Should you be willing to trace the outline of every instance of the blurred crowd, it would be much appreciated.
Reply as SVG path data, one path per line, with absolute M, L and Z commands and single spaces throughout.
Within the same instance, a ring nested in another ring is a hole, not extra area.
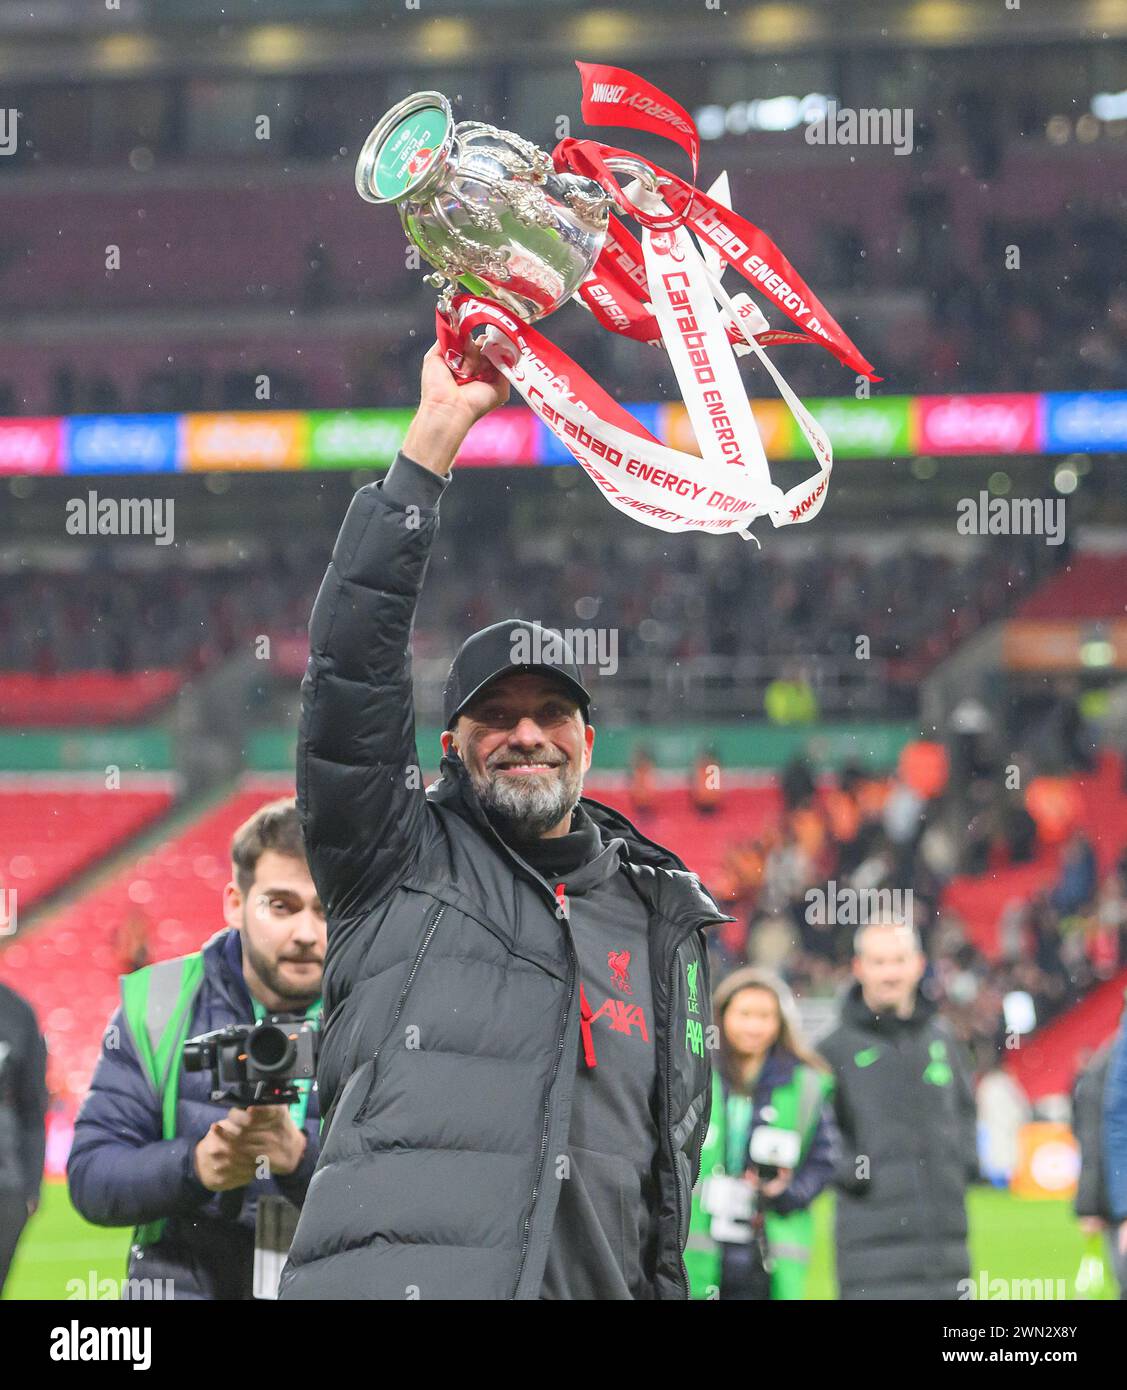
M 1069 202 L 1053 218 L 984 221 L 978 254 L 967 257 L 951 238 L 949 197 L 942 186 L 920 182 L 908 195 L 899 216 L 898 256 L 879 262 L 848 216 L 821 225 L 814 263 L 801 269 L 895 393 L 1014 392 L 1119 389 L 1127 372 L 1127 216 L 1097 206 Z M 354 363 L 347 397 L 329 400 L 294 364 L 260 362 L 241 370 L 208 365 L 208 353 L 182 350 L 174 368 L 161 356 L 129 383 L 110 371 L 96 353 L 57 365 L 37 407 L 52 413 L 414 405 L 417 373 L 403 360 L 401 334 L 383 336 L 375 314 L 362 346 L 353 343 L 347 354 Z M 553 317 L 548 335 L 624 402 L 680 399 L 667 356 L 605 331 L 577 309 Z M 336 269 L 326 245 L 313 241 L 302 252 L 306 273 L 290 313 L 315 332 L 324 311 L 357 307 L 357 292 Z M 802 394 L 841 394 L 840 370 L 821 351 L 782 347 L 773 353 L 793 387 Z M 416 276 L 404 276 L 396 305 L 418 305 L 421 326 L 429 322 L 431 298 Z M 0 413 L 25 413 L 10 382 L 0 379 Z M 749 394 L 774 394 L 761 372 L 748 372 Z M 272 382 L 270 400 L 255 399 L 255 382 L 265 372 Z M 881 294 L 901 295 L 901 309 L 890 313 L 880 306 Z M 916 292 L 908 323 L 903 317 L 906 292 Z M 851 314 L 847 305 L 861 301 L 861 310 Z
M 6 575 L 0 594 L 0 669 L 50 675 L 68 671 L 103 670 L 121 673 L 174 668 L 189 673 L 199 671 L 252 642 L 262 631 L 305 627 L 328 551 L 311 556 L 296 547 L 272 549 L 260 563 L 219 565 L 200 570 L 172 560 L 142 571 L 101 565 L 75 572 L 24 571 Z
M 911 714 L 920 677 L 983 623 L 1003 615 L 1057 555 L 1029 537 L 1003 541 L 963 560 L 913 547 L 873 555 L 718 547 L 705 538 L 683 537 L 674 548 L 657 532 L 586 527 L 546 534 L 535 497 L 472 501 L 467 523 L 443 530 L 434 562 L 436 579 L 423 593 L 415 631 L 415 653 L 420 659 L 449 657 L 467 632 L 516 614 L 559 628 L 582 626 L 614 633 L 617 660 L 667 673 L 673 664 L 708 658 L 737 664 L 741 680 L 794 679 L 813 699 L 776 701 L 752 683 L 756 710 L 780 722 L 811 722 L 820 712 L 855 713 Z M 6 577 L 0 597 L 0 670 L 52 673 L 79 670 L 203 669 L 264 634 L 302 635 L 333 543 L 307 534 L 301 542 L 231 545 L 229 557 L 202 569 L 177 545 L 143 569 L 116 568 L 103 553 L 99 564 L 75 571 L 18 570 Z M 503 568 L 478 541 L 477 506 L 510 559 Z M 849 677 L 848 686 L 831 684 L 834 670 Z M 864 661 L 856 659 L 860 637 L 867 639 Z M 614 675 L 602 677 L 609 699 Z
M 797 759 L 782 774 L 782 811 L 766 829 L 729 847 L 714 889 L 737 920 L 719 933 L 713 944 L 721 971 L 752 963 L 778 972 L 803 999 L 828 1000 L 838 995 L 849 979 L 854 937 L 865 901 L 902 914 L 918 931 L 931 965 L 923 987 L 940 1005 L 982 1072 L 995 1065 L 1013 1034 L 1039 1028 L 1127 964 L 1127 840 L 1107 873 L 1101 876 L 1072 778 L 1047 775 L 1026 761 L 1024 790 L 997 794 L 1012 808 L 985 832 L 974 818 L 967 827 L 956 736 L 945 744 L 922 738 L 906 746 L 893 777 L 877 777 L 851 765 L 831 779 L 816 779 L 810 763 Z M 970 927 L 944 893 L 958 875 L 1000 871 L 1025 862 L 1045 865 L 1047 887 L 999 900 L 996 920 Z M 864 891 L 885 892 L 881 899 L 863 897 Z

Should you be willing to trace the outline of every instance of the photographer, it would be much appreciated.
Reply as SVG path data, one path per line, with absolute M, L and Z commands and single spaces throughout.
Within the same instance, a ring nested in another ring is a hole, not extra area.
M 283 1210 L 301 1206 L 319 1154 L 317 1093 L 312 1081 L 297 1081 L 295 1103 L 241 1107 L 213 1101 L 214 1073 L 186 1068 L 184 1042 L 229 1025 L 248 1025 L 274 1014 L 318 1019 L 327 924 L 307 867 L 297 811 L 292 799 L 264 806 L 236 832 L 232 845 L 233 879 L 223 891 L 226 926 L 197 953 L 122 976 L 122 1006 L 113 1015 L 88 1094 L 79 1112 L 67 1171 L 71 1200 L 82 1215 L 99 1226 L 136 1225 L 129 1265 L 129 1279 L 171 1280 L 175 1299 L 251 1299 L 259 1208 L 272 1213 L 271 1230 L 276 1234 Z
M 837 1135 L 829 1099 L 833 1083 L 827 1066 L 801 1039 L 793 995 L 780 978 L 751 967 L 735 971 L 722 981 L 714 994 L 714 1018 L 720 1032 L 718 1065 L 710 1121 L 701 1162 L 702 1183 L 694 1194 L 689 1243 L 685 1255 L 694 1299 L 719 1296 L 721 1300 L 803 1300 L 813 1239 L 812 1200 L 830 1183 L 836 1164 Z

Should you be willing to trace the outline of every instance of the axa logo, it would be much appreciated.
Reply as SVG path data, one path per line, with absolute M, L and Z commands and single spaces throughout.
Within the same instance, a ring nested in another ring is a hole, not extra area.
M 612 974 L 614 987 L 628 995 L 632 993 L 632 989 L 629 978 L 628 968 L 631 957 L 630 952 L 626 950 L 613 951 L 608 952 L 608 965 Z
M 692 1054 L 703 1058 L 705 1054 L 703 1027 L 699 1020 L 686 1019 L 686 1036 L 685 1043 L 686 1047 Z
M 594 1024 L 599 1018 L 606 1016 L 611 1030 L 630 1036 L 637 1029 L 643 1041 L 649 1042 L 649 1035 L 643 1009 L 638 1004 L 628 1004 L 616 998 L 609 998 L 591 1018 L 590 1023 Z
M 825 490 L 827 481 L 823 479 L 817 488 L 796 506 L 791 509 L 790 516 L 791 520 L 796 520 L 808 512 Z

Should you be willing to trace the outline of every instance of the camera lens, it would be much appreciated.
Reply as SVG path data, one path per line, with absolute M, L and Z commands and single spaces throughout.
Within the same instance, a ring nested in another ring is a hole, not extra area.
M 247 1045 L 248 1059 L 259 1072 L 270 1073 L 285 1071 L 292 1063 L 296 1054 L 296 1050 L 285 1029 L 272 1024 L 262 1024 L 250 1035 Z

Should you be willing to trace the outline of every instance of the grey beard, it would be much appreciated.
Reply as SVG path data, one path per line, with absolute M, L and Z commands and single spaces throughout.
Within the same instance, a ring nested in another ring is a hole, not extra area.
M 498 822 L 504 838 L 529 841 L 541 838 L 574 810 L 582 794 L 583 771 L 568 763 L 546 778 L 541 776 L 523 781 L 505 777 L 497 772 L 471 773 L 471 780 L 485 813 Z

